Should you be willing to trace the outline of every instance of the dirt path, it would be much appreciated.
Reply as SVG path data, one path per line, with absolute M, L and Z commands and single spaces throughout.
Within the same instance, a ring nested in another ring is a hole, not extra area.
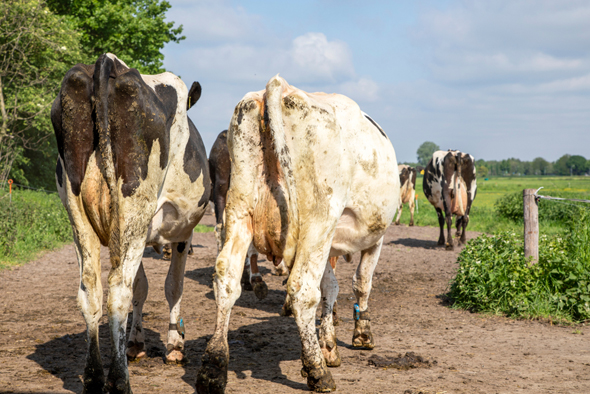
M 359 256 L 350 265 L 340 258 L 337 273 L 340 285 L 339 312 L 343 320 L 337 328 L 342 366 L 331 370 L 340 393 L 590 393 L 590 330 L 586 327 L 559 327 L 539 322 L 517 321 L 453 310 L 446 306 L 442 297 L 455 270 L 457 252 L 447 252 L 435 246 L 439 230 L 432 228 L 391 227 L 387 232 L 379 264 L 375 274 L 370 304 L 373 332 L 378 346 L 372 351 L 361 351 L 350 348 L 353 326 L 351 319 L 353 300 L 351 281 Z M 45 255 L 37 261 L 13 270 L 0 272 L 0 392 L 31 393 L 80 393 L 85 355 L 85 326 L 76 304 L 78 272 L 74 247 L 68 246 Z M 190 363 L 184 367 L 163 365 L 168 314 L 163 288 L 168 264 L 150 249 L 145 252 L 144 264 L 150 285 L 150 292 L 144 309 L 147 337 L 148 359 L 130 364 L 131 385 L 135 393 L 193 393 L 195 377 L 206 342 L 213 331 L 215 308 L 211 279 L 216 252 L 214 235 L 194 234 L 195 254 L 187 263 L 182 312 L 187 332 L 186 350 Z M 284 295 L 283 278 L 271 275 L 271 264 L 263 260 L 261 270 L 270 288 L 268 299 L 259 302 L 252 292 L 244 292 L 233 310 L 229 335 L 231 359 L 227 393 L 289 393 L 306 391 L 305 379 L 300 376 L 300 344 L 293 319 L 278 316 Z M 436 363 L 430 367 L 405 370 L 376 368 L 367 364 L 371 355 L 394 356 L 411 351 Z M 100 334 L 104 363 L 108 366 L 109 344 L 106 319 L 103 315 Z M 108 274 L 107 250 L 103 248 L 103 284 Z

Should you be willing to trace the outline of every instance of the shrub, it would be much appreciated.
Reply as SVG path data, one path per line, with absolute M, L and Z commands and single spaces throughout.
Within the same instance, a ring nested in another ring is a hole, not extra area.
M 39 251 L 45 249 L 52 249 L 72 240 L 72 232 L 67 213 L 57 195 L 38 192 L 17 190 L 13 194 L 13 202 L 8 204 L 8 197 L 3 196 L 2 201 L 3 209 L 0 210 L 0 267 L 24 261 L 32 257 Z
M 469 242 L 458 258 L 459 268 L 448 295 L 453 301 L 455 307 L 525 318 L 548 317 L 572 321 L 582 321 L 590 318 L 590 215 L 583 209 L 578 220 L 572 221 L 565 236 L 559 237 L 540 236 L 539 262 L 532 266 L 524 257 L 523 242 L 522 237 L 513 232 L 502 232 L 491 236 L 483 235 Z
M 539 203 L 538 213 L 539 221 L 544 222 L 550 221 L 565 224 L 577 219 L 580 214 L 580 210 L 586 209 L 585 206 L 579 203 L 564 203 L 548 200 L 540 200 Z M 495 209 L 497 214 L 501 217 L 520 223 L 523 221 L 524 214 L 523 209 L 523 196 L 521 191 L 519 192 L 507 194 L 499 198 L 495 203 Z M 577 193 L 569 193 L 562 192 L 551 194 L 557 197 L 586 199 L 588 195 L 581 195 Z

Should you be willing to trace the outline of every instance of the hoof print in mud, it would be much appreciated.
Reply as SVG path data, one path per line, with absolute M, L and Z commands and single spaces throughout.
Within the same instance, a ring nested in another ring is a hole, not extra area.
M 202 359 L 202 365 L 197 374 L 196 388 L 197 394 L 224 394 L 227 381 L 227 359 L 223 356 L 216 356 L 205 353 Z
M 387 357 L 389 356 L 382 357 L 378 355 L 373 355 L 367 360 L 369 366 L 374 366 L 378 368 L 394 368 L 400 370 L 407 370 L 417 368 L 429 368 L 437 364 L 437 360 L 429 360 L 412 352 L 408 352 L 404 355 L 400 354 L 396 357 Z
M 305 366 L 301 371 L 302 377 L 307 377 L 307 385 L 312 391 L 319 392 L 331 392 L 336 390 L 336 386 L 331 374 L 329 371 L 322 372 L 321 368 L 316 368 L 306 372 Z

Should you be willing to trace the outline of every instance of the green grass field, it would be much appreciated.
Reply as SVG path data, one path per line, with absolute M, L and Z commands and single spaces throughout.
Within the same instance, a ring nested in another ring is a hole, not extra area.
M 541 177 L 490 177 L 487 181 L 478 177 L 478 185 L 477 194 L 471 210 L 468 230 L 490 233 L 506 230 L 523 231 L 522 225 L 499 217 L 495 211 L 494 204 L 499 198 L 507 194 L 522 192 L 522 190 L 544 187 L 539 193 L 541 195 L 590 199 L 590 177 L 555 177 L 551 176 Z M 422 189 L 423 177 L 418 177 L 416 186 L 418 198 L 418 211 L 415 215 L 415 224 L 419 226 L 431 226 L 438 227 L 438 220 L 435 209 L 424 196 Z M 553 222 L 540 222 L 540 233 L 553 234 L 560 232 L 563 226 Z M 408 224 L 410 217 L 409 210 L 406 203 L 403 210 L 401 222 Z M 552 204 L 563 204 L 555 201 L 540 200 L 539 209 L 544 209 Z

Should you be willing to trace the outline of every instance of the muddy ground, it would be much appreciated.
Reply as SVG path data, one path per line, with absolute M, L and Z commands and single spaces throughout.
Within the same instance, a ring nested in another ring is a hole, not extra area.
M 353 296 L 350 282 L 360 256 L 351 263 L 339 259 L 337 274 L 340 284 L 339 311 L 343 320 L 337 328 L 342 367 L 331 369 L 339 393 L 590 393 L 590 330 L 586 326 L 566 327 L 535 321 L 518 321 L 450 309 L 443 296 L 455 271 L 458 251 L 448 252 L 436 246 L 438 228 L 392 227 L 388 230 L 374 279 L 370 303 L 373 332 L 378 346 L 372 351 L 351 349 Z M 0 393 L 79 393 L 85 358 L 85 325 L 76 305 L 78 270 L 73 245 L 48 253 L 36 261 L 15 269 L 0 272 Z M 194 234 L 195 253 L 187 263 L 182 313 L 186 326 L 186 353 L 190 363 L 184 366 L 171 366 L 163 363 L 168 316 L 168 309 L 163 290 L 168 263 L 150 249 L 146 249 L 144 263 L 150 286 L 144 312 L 148 359 L 129 364 L 133 393 L 193 393 L 196 374 L 207 341 L 214 329 L 215 305 L 211 282 L 216 251 L 214 233 Z M 305 379 L 301 377 L 300 346 L 294 319 L 278 316 L 285 293 L 282 277 L 272 276 L 272 264 L 262 259 L 261 270 L 270 290 L 267 299 L 259 302 L 252 292 L 244 292 L 236 304 L 231 318 L 229 338 L 231 356 L 227 393 L 290 393 L 306 391 Z M 376 355 L 385 359 L 413 352 L 429 363 L 421 367 L 403 370 L 373 366 Z M 103 315 L 100 334 L 104 364 L 108 366 L 110 349 L 106 319 Z M 103 281 L 105 288 L 109 265 L 107 250 L 103 248 Z M 204 223 L 214 222 L 209 215 Z

